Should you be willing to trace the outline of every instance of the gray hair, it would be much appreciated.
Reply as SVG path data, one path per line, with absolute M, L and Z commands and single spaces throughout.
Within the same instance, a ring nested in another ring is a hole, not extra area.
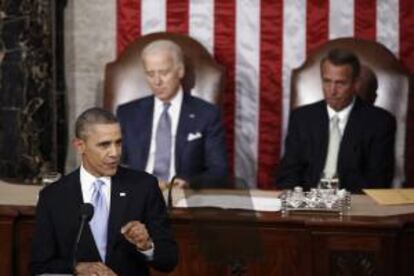
M 330 50 L 327 55 L 323 58 L 320 64 L 321 70 L 325 61 L 329 61 L 330 62 L 336 66 L 341 66 L 346 65 L 351 67 L 352 71 L 352 76 L 354 80 L 359 76 L 360 72 L 360 66 L 361 68 L 360 62 L 357 56 L 352 51 L 345 49 L 339 48 L 335 48 L 331 50 Z
M 157 40 L 152 42 L 145 46 L 141 53 L 141 60 L 143 60 L 147 55 L 156 53 L 162 51 L 167 51 L 171 53 L 175 64 L 176 66 L 180 66 L 184 67 L 184 61 L 183 54 L 182 50 L 180 46 L 174 42 L 170 40 Z
M 93 107 L 84 111 L 83 113 L 79 115 L 76 121 L 75 126 L 75 137 L 81 139 L 85 139 L 87 130 L 91 125 L 102 124 L 111 124 L 118 123 L 118 121 L 114 114 L 106 110 L 97 107 Z

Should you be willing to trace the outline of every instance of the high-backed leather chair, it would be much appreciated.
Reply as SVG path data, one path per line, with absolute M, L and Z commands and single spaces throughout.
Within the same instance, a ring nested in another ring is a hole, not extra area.
M 363 93 L 362 98 L 367 98 L 373 100 L 373 104 L 383 108 L 395 115 L 397 122 L 396 145 L 396 162 L 394 182 L 394 186 L 400 186 L 405 180 L 404 162 L 406 143 L 406 119 L 408 106 L 409 92 L 413 90 L 410 86 L 411 77 L 393 54 L 381 44 L 376 42 L 352 38 L 341 38 L 327 42 L 310 55 L 302 66 L 296 69 L 292 73 L 291 86 L 291 109 L 302 105 L 307 104 L 321 100 L 323 97 L 320 73 L 320 61 L 332 48 L 344 48 L 353 51 L 359 58 L 363 66 L 361 77 L 359 81 L 360 93 L 366 88 L 372 87 L 371 92 L 377 85 L 376 97 L 364 95 Z
M 146 82 L 144 73 L 141 66 L 140 55 L 143 48 L 149 43 L 156 40 L 163 39 L 171 40 L 178 44 L 183 50 L 185 67 L 186 72 L 182 82 L 184 91 L 191 91 L 191 94 L 199 97 L 211 103 L 220 103 L 221 99 L 220 95 L 224 84 L 224 68 L 217 63 L 206 49 L 198 42 L 189 36 L 163 32 L 146 35 L 138 38 L 128 46 L 122 54 L 113 62 L 107 64 L 105 73 L 104 92 L 104 108 L 115 112 L 117 105 L 151 94 L 151 92 Z

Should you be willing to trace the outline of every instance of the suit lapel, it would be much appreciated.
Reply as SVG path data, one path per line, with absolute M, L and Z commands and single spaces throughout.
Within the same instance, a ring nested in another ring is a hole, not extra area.
M 139 119 L 142 123 L 138 123 L 140 128 L 138 131 L 143 133 L 142 148 L 143 146 L 142 153 L 144 153 L 140 156 L 140 160 L 141 166 L 138 166 L 143 169 L 144 171 L 148 160 L 151 141 L 152 129 L 153 118 L 154 108 L 154 98 L 153 96 L 149 98 L 149 99 L 145 104 L 142 110 L 144 112 L 140 114 Z
M 361 102 L 357 97 L 348 119 L 344 132 L 341 142 L 340 149 L 338 157 L 338 172 L 340 173 L 343 162 L 347 159 L 346 155 L 352 154 L 356 150 L 355 145 L 358 144 L 353 141 L 359 137 L 361 132 L 360 127 L 361 118 L 360 117 Z
M 115 245 L 118 235 L 120 235 L 120 229 L 122 226 L 122 219 L 124 216 L 124 212 L 127 205 L 127 198 L 128 194 L 126 189 L 121 180 L 119 174 L 117 174 L 112 178 L 111 191 L 111 203 L 108 224 L 107 252 L 107 259 L 108 259 Z
M 316 127 L 314 128 L 315 132 L 314 134 L 317 140 L 320 140 L 314 145 L 319 145 L 319 148 L 316 149 L 316 165 L 317 167 L 315 171 L 324 173 L 323 172 L 324 167 L 326 159 L 328 145 L 329 139 L 329 118 L 327 110 L 325 100 L 318 106 L 318 118 L 316 121 Z M 317 177 L 319 182 L 319 178 L 323 175 L 319 175 L 315 177 Z
M 70 191 L 68 192 L 67 196 L 71 196 L 74 198 L 72 200 L 68 200 L 68 204 L 67 208 L 69 208 L 69 213 L 76 214 L 76 224 L 79 225 L 80 221 L 79 217 L 81 204 L 84 202 L 82 194 L 80 178 L 80 171 L 79 169 L 69 176 L 67 183 Z M 77 258 L 78 256 L 78 261 L 89 261 L 96 260 L 100 259 L 99 253 L 94 240 L 92 232 L 90 228 L 89 223 L 86 223 L 83 230 L 79 244 Z
M 81 206 L 79 205 L 83 203 L 83 198 L 82 193 L 80 179 L 80 171 L 78 168 L 74 173 L 69 176 L 68 180 L 68 184 L 71 190 L 71 194 L 73 195 L 74 199 L 74 201 L 73 201 L 76 206 Z
M 194 113 L 191 104 L 191 96 L 185 92 L 183 96 L 183 100 L 181 108 L 179 121 L 177 131 L 176 137 L 175 162 L 176 172 L 180 171 L 180 162 L 182 154 L 184 151 L 185 146 L 187 142 L 187 136 L 191 131 L 196 114 Z

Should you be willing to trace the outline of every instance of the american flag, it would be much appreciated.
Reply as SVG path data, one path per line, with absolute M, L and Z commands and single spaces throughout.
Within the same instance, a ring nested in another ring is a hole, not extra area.
M 227 142 L 231 165 L 235 176 L 245 179 L 250 187 L 271 188 L 282 151 L 289 113 L 291 71 L 302 64 L 309 53 L 328 40 L 341 37 L 354 37 L 378 41 L 384 45 L 396 55 L 410 72 L 414 74 L 414 0 L 255 0 L 117 0 L 117 46 L 118 54 L 122 52 L 129 43 L 138 37 L 152 32 L 165 31 L 187 34 L 202 43 L 227 70 L 223 110 Z M 407 122 L 407 147 L 406 156 L 414 156 L 410 141 L 414 127 L 413 111 L 410 104 Z

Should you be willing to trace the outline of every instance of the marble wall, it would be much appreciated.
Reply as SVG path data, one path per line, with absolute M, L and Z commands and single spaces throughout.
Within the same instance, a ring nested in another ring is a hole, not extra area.
M 70 143 L 73 136 L 73 127 L 76 117 L 87 108 L 102 105 L 104 68 L 107 63 L 114 60 L 116 55 L 116 0 L 0 0 L 0 58 L 1 62 L 0 77 L 0 178 L 24 178 L 29 181 L 34 179 L 43 165 L 48 164 L 54 169 L 70 171 L 79 165 L 79 160 Z
M 6 178 L 23 178 L 29 181 L 35 181 L 40 171 L 47 168 L 54 169 L 57 163 L 57 138 L 56 131 L 57 115 L 56 102 L 54 49 L 54 0 L 0 0 L 0 47 L 4 58 L 1 60 L 0 78 L 0 176 Z
M 65 10 L 65 63 L 68 105 L 69 109 L 68 117 L 69 133 L 69 141 L 73 138 L 73 126 L 76 118 L 81 112 L 90 107 L 102 105 L 104 69 L 105 64 L 115 59 L 116 55 L 116 0 L 89 0 L 85 1 L 73 0 L 69 0 Z M 69 142 L 68 148 L 68 156 L 66 166 L 66 171 L 70 171 L 80 164 L 76 154 Z

